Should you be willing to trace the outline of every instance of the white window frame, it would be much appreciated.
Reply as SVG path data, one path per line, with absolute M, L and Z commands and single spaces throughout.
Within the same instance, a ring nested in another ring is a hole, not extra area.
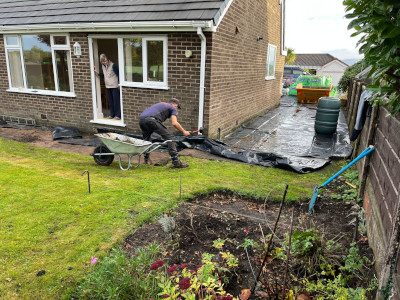
M 276 60 L 277 52 L 277 46 L 276 46 L 272 44 L 268 44 L 267 56 L 266 65 L 266 73 L 265 80 L 271 80 L 275 79 Z M 271 59 L 271 48 L 274 48 L 275 50 L 274 64 L 273 73 L 272 75 L 267 73 L 269 72 L 269 66 Z
M 48 95 L 60 96 L 69 97 L 75 97 L 73 80 L 72 67 L 72 61 L 69 34 L 59 33 L 61 34 L 48 34 L 50 38 L 53 68 L 54 77 L 55 83 L 55 91 L 49 90 L 33 89 L 27 88 L 26 73 L 22 45 L 22 36 L 25 34 L 8 35 L 4 35 L 5 53 L 6 56 L 7 70 L 9 82 L 9 89 L 6 91 L 12 92 L 16 92 L 33 94 Z M 70 92 L 59 91 L 59 86 L 57 68 L 55 56 L 55 50 L 65 50 L 69 51 L 69 58 L 68 71 L 70 87 Z M 8 50 L 19 50 L 21 59 L 23 80 L 24 88 L 18 88 L 12 87 L 11 78 L 11 69 L 9 64 L 8 55 Z M 54 45 L 54 36 L 66 36 L 66 45 Z M 7 37 L 17 37 L 18 45 L 7 45 Z M 37 35 L 45 33 L 30 33 L 29 35 Z
M 285 44 L 285 36 L 286 18 L 286 13 L 285 4 L 286 6 L 285 0 L 278 0 L 280 1 L 279 3 L 281 6 L 281 55 L 287 56 L 287 52 Z
M 120 61 L 122 61 L 122 67 L 120 73 L 120 82 L 121 86 L 142 88 L 157 89 L 169 89 L 168 84 L 168 36 L 163 36 L 136 35 L 134 36 L 126 36 L 118 38 L 118 45 Z M 133 82 L 125 80 L 125 65 L 124 48 L 123 39 L 131 39 L 133 38 L 140 38 L 142 41 L 142 55 L 143 77 L 143 82 Z M 147 41 L 163 41 L 163 82 L 151 81 L 147 80 L 148 76 L 147 63 Z

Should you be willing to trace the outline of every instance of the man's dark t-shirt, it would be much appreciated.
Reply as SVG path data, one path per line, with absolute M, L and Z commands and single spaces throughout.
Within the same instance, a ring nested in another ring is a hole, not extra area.
M 140 115 L 140 119 L 148 117 L 152 117 L 156 119 L 158 121 L 162 123 L 173 115 L 177 116 L 178 112 L 176 108 L 171 104 L 163 102 L 155 104 L 154 105 L 147 109 Z

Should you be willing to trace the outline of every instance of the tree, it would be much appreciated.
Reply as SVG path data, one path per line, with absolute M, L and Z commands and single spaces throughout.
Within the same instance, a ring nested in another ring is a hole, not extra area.
M 294 53 L 294 49 L 290 48 L 288 48 L 287 51 L 287 56 L 285 58 L 285 64 L 288 65 L 293 65 L 296 58 L 296 54 Z
M 361 46 L 359 52 L 364 55 L 365 65 L 373 67 L 369 75 L 374 79 L 374 84 L 366 88 L 373 91 L 377 97 L 375 101 L 389 108 L 392 115 L 400 111 L 400 8 L 400 2 L 397 0 L 344 0 L 343 3 L 346 8 L 346 18 L 352 19 L 347 28 L 357 31 L 350 36 L 361 36 L 357 44 Z M 389 98 L 387 102 L 383 103 L 383 98 Z

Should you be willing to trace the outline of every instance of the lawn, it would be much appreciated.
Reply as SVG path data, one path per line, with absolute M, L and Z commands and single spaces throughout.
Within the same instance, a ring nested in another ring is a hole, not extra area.
M 85 274 L 91 272 L 91 256 L 101 257 L 107 254 L 112 247 L 120 242 L 142 224 L 151 220 L 178 204 L 180 200 L 180 175 L 182 186 L 182 199 L 212 190 L 229 189 L 244 194 L 263 198 L 279 184 L 289 183 L 288 200 L 310 199 L 315 184 L 321 184 L 338 170 L 341 163 L 332 164 L 322 170 L 310 174 L 302 175 L 282 170 L 242 164 L 185 157 L 181 159 L 191 165 L 188 169 L 171 169 L 167 166 L 161 167 L 142 165 L 136 169 L 125 172 L 120 170 L 117 161 L 108 167 L 102 167 L 95 164 L 92 157 L 50 150 L 0 138 L 0 298 L 11 299 L 18 297 L 27 298 L 56 299 L 68 294 Z M 91 192 L 88 194 L 87 175 L 81 176 L 84 170 L 90 170 Z

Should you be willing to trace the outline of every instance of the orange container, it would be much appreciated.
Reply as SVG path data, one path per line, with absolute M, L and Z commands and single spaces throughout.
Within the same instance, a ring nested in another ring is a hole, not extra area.
M 303 86 L 302 82 L 296 86 L 297 94 L 297 98 L 299 103 L 310 103 L 314 104 L 318 103 L 318 99 L 321 97 L 329 97 L 330 92 L 333 88 L 332 84 L 329 88 L 323 87 L 303 87 Z

